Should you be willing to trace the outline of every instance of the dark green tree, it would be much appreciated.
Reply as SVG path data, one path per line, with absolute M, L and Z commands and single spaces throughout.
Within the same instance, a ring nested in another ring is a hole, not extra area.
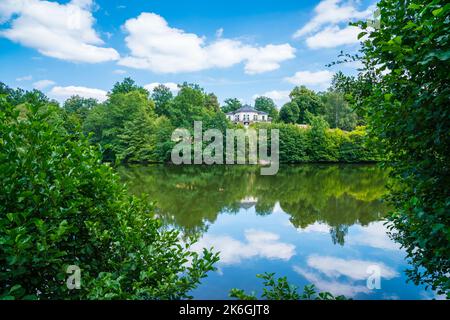
M 129 196 L 111 167 L 101 163 L 100 155 L 81 133 L 69 133 L 59 124 L 52 120 L 60 115 L 52 108 L 41 110 L 42 106 L 29 103 L 24 118 L 19 119 L 19 110 L 0 97 L 0 212 L 0 299 L 187 299 L 190 293 L 213 267 L 213 263 L 218 260 L 217 256 L 205 250 L 202 255 L 189 251 L 191 240 L 180 243 L 178 231 L 172 230 L 162 230 L 160 221 L 154 218 L 153 209 L 148 203 Z M 81 270 L 81 289 L 69 291 L 66 285 L 67 267 L 76 264 Z
M 306 113 L 308 112 L 314 115 L 318 115 L 323 114 L 324 105 L 319 96 L 313 91 L 308 89 L 304 86 L 299 86 L 301 87 L 296 87 L 291 91 L 290 95 L 291 101 L 297 105 L 299 109 L 299 117 L 296 123 L 303 124 L 309 123 L 307 118 Z
M 136 85 L 135 81 L 132 78 L 128 77 L 121 82 L 118 82 L 114 84 L 113 88 L 109 94 L 127 93 L 134 91 L 140 91 L 144 94 L 149 94 L 149 92 L 144 88 L 140 86 Z
M 390 218 L 393 236 L 405 249 L 412 267 L 408 272 L 410 279 L 417 283 L 424 283 L 450 297 L 450 172 L 449 160 L 450 140 L 450 75 L 449 71 L 450 53 L 450 6 L 447 1 L 440 0 L 406 1 L 380 0 L 377 5 L 381 15 L 378 27 L 374 29 L 365 22 L 358 23 L 368 38 L 363 43 L 362 54 L 365 70 L 360 74 L 365 94 L 356 97 L 357 106 L 368 111 L 368 119 L 372 134 L 381 142 L 390 164 L 395 183 L 391 187 L 391 200 L 395 209 Z
M 268 113 L 272 120 L 277 120 L 278 116 L 278 111 L 276 106 L 274 102 L 271 98 L 260 96 L 255 99 L 255 105 L 254 105 L 256 110 L 261 111 Z
M 86 119 L 88 112 L 98 105 L 98 100 L 91 98 L 84 98 L 77 95 L 71 97 L 65 101 L 63 105 L 63 109 L 70 114 L 76 115 L 79 119 L 81 123 Z
M 222 107 L 222 111 L 225 113 L 236 111 L 238 109 L 242 107 L 242 104 L 239 99 L 235 98 L 229 98 L 224 101 L 224 105 Z
M 338 128 L 349 131 L 353 130 L 356 127 L 358 118 L 356 112 L 354 112 L 345 99 L 343 93 L 333 91 L 329 91 L 320 95 L 324 106 L 323 109 L 323 115 L 325 119 L 329 124 L 331 128 Z
M 287 123 L 298 123 L 299 119 L 300 111 L 298 106 L 294 101 L 293 103 L 292 101 L 287 103 L 280 109 L 279 118 L 282 122 Z
M 83 125 L 83 129 L 86 134 L 92 133 L 91 138 L 91 142 L 100 144 L 106 161 L 115 161 L 118 154 L 122 154 L 121 159 L 129 158 L 123 154 L 124 150 L 131 147 L 129 143 L 136 140 L 130 139 L 130 132 L 125 134 L 126 130 L 130 131 L 130 126 L 136 126 L 144 131 L 134 132 L 133 135 L 141 135 L 147 137 L 151 130 L 151 126 L 143 125 L 141 121 L 148 121 L 148 119 L 154 118 L 154 105 L 153 101 L 148 99 L 148 95 L 140 89 L 124 93 L 118 93 L 110 94 L 108 100 L 90 111 Z M 129 123 L 134 121 L 133 125 Z
M 169 116 L 170 109 L 170 105 L 172 102 L 173 98 L 173 94 L 171 90 L 169 88 L 162 84 L 160 84 L 154 88 L 152 92 L 151 97 L 155 104 L 155 111 L 158 116 Z

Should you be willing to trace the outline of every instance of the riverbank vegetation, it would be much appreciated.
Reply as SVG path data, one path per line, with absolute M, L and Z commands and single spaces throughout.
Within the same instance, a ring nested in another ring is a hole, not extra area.
M 127 78 L 123 81 L 115 84 L 104 103 L 99 103 L 95 100 L 74 96 L 65 101 L 61 109 L 57 108 L 58 103 L 50 100 L 38 91 L 26 92 L 19 89 L 14 90 L 2 84 L 0 89 L 9 101 L 20 108 L 25 103 L 36 100 L 44 104 L 51 105 L 60 114 L 65 127 L 74 132 L 80 127 L 92 145 L 100 145 L 104 161 L 119 163 L 154 162 L 170 163 L 170 154 L 175 144 L 170 137 L 176 128 L 184 128 L 193 131 L 193 121 L 202 121 L 202 132 L 212 128 L 220 130 L 224 135 L 224 151 L 226 143 L 225 132 L 227 128 L 243 128 L 238 124 L 234 124 L 226 119 L 224 110 L 232 110 L 241 106 L 237 99 L 227 99 L 221 108 L 214 94 L 209 94 L 197 85 L 187 83 L 180 85 L 178 94 L 174 96 L 168 88 L 162 85 L 155 88 L 151 94 L 145 89 L 136 85 L 133 80 Z M 293 101 L 289 103 L 302 105 L 302 116 L 293 122 L 289 120 L 283 121 L 271 99 L 264 97 L 256 98 L 255 108 L 273 115 L 274 123 L 255 123 L 250 128 L 267 130 L 276 129 L 280 130 L 280 161 L 289 163 L 312 162 L 356 162 L 379 161 L 382 157 L 375 144 L 369 140 L 364 126 L 356 126 L 356 120 L 350 125 L 344 116 L 338 116 L 334 108 L 341 112 L 341 107 L 345 109 L 356 119 L 356 112 L 351 112 L 341 93 L 331 89 L 326 93 L 319 95 L 303 87 L 297 87 L 292 90 Z M 325 119 L 330 117 L 330 123 Z
M 365 69 L 356 77 L 345 77 L 341 83 L 347 95 L 357 109 L 366 112 L 371 136 L 378 138 L 387 157 L 387 164 L 392 168 L 391 175 L 396 183 L 391 184 L 389 201 L 396 207 L 390 218 L 393 238 L 405 248 L 412 269 L 408 270 L 409 278 L 416 284 L 422 283 L 450 298 L 450 170 L 449 164 L 450 136 L 450 75 L 449 71 L 450 53 L 450 5 L 444 0 L 418 1 L 401 1 L 381 0 L 377 5 L 380 11 L 380 27 L 375 30 L 365 22 L 357 23 L 364 31 L 359 35 L 367 38 L 363 43 L 360 57 L 351 57 L 352 60 L 361 60 Z
M 128 78 L 113 87 L 104 103 L 80 97 L 71 97 L 61 106 L 38 91 L 27 92 L 0 85 L 0 297 L 7 299 L 19 298 L 168 299 L 186 298 L 218 259 L 209 249 L 200 254 L 189 251 L 190 242 L 181 241 L 176 230 L 161 230 L 160 220 L 154 218 L 152 206 L 127 194 L 112 168 L 102 162 L 167 162 L 174 144 L 170 134 L 178 127 L 191 129 L 194 120 L 203 120 L 203 129 L 214 128 L 221 130 L 235 126 L 226 119 L 224 112 L 237 109 L 240 105 L 238 99 L 228 99 L 222 107 L 214 94 L 206 92 L 195 84 L 181 84 L 176 95 L 162 85 L 149 92 Z M 255 127 L 280 130 L 280 160 L 287 162 L 351 162 L 384 160 L 391 169 L 390 201 L 394 208 L 389 217 L 392 237 L 405 248 L 411 265 L 408 275 L 416 284 L 423 283 L 450 298 L 450 174 L 449 170 L 450 130 L 450 75 L 448 71 L 450 58 L 450 6 L 444 0 L 406 1 L 379 0 L 380 25 L 375 29 L 360 21 L 362 48 L 360 56 L 343 56 L 343 62 L 360 61 L 364 67 L 356 78 L 337 73 L 331 89 L 324 93 L 316 93 L 303 87 L 293 88 L 288 102 L 278 112 L 269 98 L 259 99 L 255 107 L 269 113 L 274 119 L 274 124 L 259 124 Z M 75 264 L 83 270 L 82 290 L 68 291 L 64 284 L 67 266 Z M 244 292 L 234 292 L 243 298 Z
M 20 109 L 11 105 L 0 97 L 0 249 L 0 299 L 175 299 L 188 298 L 191 290 L 196 287 L 218 259 L 217 255 L 205 249 L 201 255 L 188 250 L 194 239 L 185 238 L 185 242 L 180 242 L 178 232 L 174 230 L 162 230 L 160 221 L 153 217 L 153 206 L 129 195 L 111 167 L 101 162 L 101 155 L 80 132 L 69 132 L 58 109 L 37 102 L 25 103 Z M 68 290 L 66 286 L 67 268 L 73 264 L 82 270 L 81 286 L 79 290 Z

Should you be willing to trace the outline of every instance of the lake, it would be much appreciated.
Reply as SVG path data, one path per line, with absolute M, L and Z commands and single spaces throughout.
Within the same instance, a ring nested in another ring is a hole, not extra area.
M 144 196 L 156 202 L 157 213 L 166 226 L 177 228 L 185 235 L 199 234 L 200 238 L 194 249 L 200 251 L 202 247 L 213 247 L 221 253 L 216 272 L 212 272 L 192 294 L 197 299 L 227 299 L 229 290 L 235 288 L 261 293 L 262 281 L 255 276 L 259 273 L 275 272 L 277 276 L 287 276 L 290 282 L 300 287 L 312 283 L 320 290 L 344 295 L 354 299 L 429 299 L 435 297 L 434 293 L 406 281 L 404 270 L 408 267 L 404 252 L 389 237 L 383 219 L 389 209 L 382 200 L 388 173 L 374 165 L 312 165 L 283 165 L 276 176 L 261 176 L 257 166 L 169 166 L 159 165 L 124 167 L 119 168 L 119 173 L 128 186 L 131 193 Z M 367 278 L 375 273 L 380 272 L 380 288 L 368 289 Z

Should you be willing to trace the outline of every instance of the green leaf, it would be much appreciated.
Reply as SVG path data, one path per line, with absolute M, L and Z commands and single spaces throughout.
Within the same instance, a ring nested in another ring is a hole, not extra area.
M 444 8 L 440 8 L 433 10 L 432 13 L 434 16 L 438 16 L 442 13 L 443 13 Z

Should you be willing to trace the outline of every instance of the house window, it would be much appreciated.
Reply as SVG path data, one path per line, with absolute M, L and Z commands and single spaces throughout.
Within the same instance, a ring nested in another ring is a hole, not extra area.
M 265 116 L 263 114 L 262 119 L 264 122 L 265 120 Z
M 235 121 L 239 121 L 239 115 L 235 115 Z
M 254 121 L 257 121 L 257 115 L 254 115 L 253 118 Z

